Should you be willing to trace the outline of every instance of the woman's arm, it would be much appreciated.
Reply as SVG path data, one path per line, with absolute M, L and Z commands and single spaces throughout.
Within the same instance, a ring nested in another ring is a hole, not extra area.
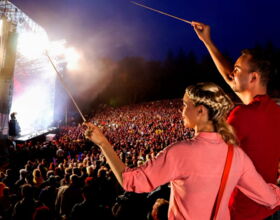
M 238 189 L 248 197 L 258 203 L 272 209 L 280 205 L 280 188 L 275 185 L 270 183 L 266 183 L 259 173 L 256 170 L 252 162 L 249 157 L 245 154 L 244 163 L 245 167 L 243 175 L 241 177 L 238 182 L 237 187 Z
M 188 167 L 186 167 L 182 160 L 185 161 L 186 155 L 186 149 L 185 145 L 180 147 L 178 146 L 181 144 L 177 144 L 176 147 L 172 145 L 166 148 L 158 154 L 156 158 L 147 162 L 143 165 L 139 167 L 131 169 L 126 168 L 125 164 L 122 162 L 116 153 L 107 139 L 97 127 L 91 123 L 86 123 L 88 128 L 84 135 L 91 140 L 100 147 L 110 166 L 115 175 L 119 182 L 126 191 L 131 191 L 139 193 L 150 192 L 159 186 L 171 181 L 175 179 L 183 173 L 187 173 Z M 184 164 L 179 167 L 178 164 Z
M 83 123 L 87 126 L 87 130 L 85 132 L 85 136 L 93 142 L 98 146 L 99 146 L 107 161 L 118 181 L 121 185 L 122 187 L 123 183 L 122 174 L 126 167 L 125 165 L 118 156 L 111 145 L 108 140 L 100 130 L 98 127 L 89 122 L 85 123 Z

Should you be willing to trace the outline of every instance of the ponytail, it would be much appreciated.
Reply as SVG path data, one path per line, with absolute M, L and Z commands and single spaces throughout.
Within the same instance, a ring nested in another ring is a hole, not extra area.
M 216 132 L 220 133 L 223 139 L 227 144 L 238 145 L 238 141 L 235 133 L 233 127 L 226 122 L 226 120 L 222 119 L 224 120 L 214 121 L 213 122 Z

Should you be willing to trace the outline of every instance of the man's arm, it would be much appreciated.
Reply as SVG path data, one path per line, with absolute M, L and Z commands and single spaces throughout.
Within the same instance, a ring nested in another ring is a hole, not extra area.
M 233 70 L 233 66 L 225 58 L 212 41 L 211 39 L 210 32 L 210 26 L 204 24 L 199 22 L 194 22 L 193 20 L 192 25 L 196 33 L 201 41 L 203 42 L 210 54 L 218 70 L 227 83 L 231 86 L 232 82 L 232 78 L 231 74 Z

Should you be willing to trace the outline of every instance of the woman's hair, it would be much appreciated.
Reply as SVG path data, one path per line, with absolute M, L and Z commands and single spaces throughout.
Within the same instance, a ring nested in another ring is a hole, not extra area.
M 187 95 L 193 102 L 195 106 L 204 105 L 208 110 L 208 114 L 209 120 L 213 122 L 214 128 L 216 132 L 220 133 L 225 142 L 229 144 L 237 145 L 238 143 L 235 133 L 232 127 L 226 122 L 226 118 L 231 109 L 235 106 L 229 97 L 228 97 L 220 87 L 213 83 L 209 82 L 205 82 L 201 83 L 187 87 L 185 95 Z

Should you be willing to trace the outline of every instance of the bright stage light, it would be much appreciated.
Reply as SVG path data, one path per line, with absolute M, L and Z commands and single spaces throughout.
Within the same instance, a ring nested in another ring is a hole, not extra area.
M 65 57 L 67 64 L 67 69 L 72 70 L 77 70 L 79 66 L 79 61 L 81 56 L 80 55 L 75 48 L 66 48 L 65 53 Z
M 17 49 L 20 54 L 28 59 L 35 59 L 39 57 L 47 50 L 51 58 L 55 60 L 57 64 L 64 62 L 66 65 L 67 69 L 72 70 L 77 70 L 79 66 L 80 55 L 76 49 L 72 47 L 66 47 L 66 40 L 53 41 L 53 42 L 49 41 L 46 32 L 23 32 L 19 34 L 18 43 L 18 47 Z
M 49 45 L 48 37 L 45 32 L 33 32 L 24 30 L 19 33 L 17 51 L 17 59 L 14 72 L 15 84 L 11 112 L 17 112 L 18 120 L 23 134 L 25 134 L 40 130 L 45 129 L 51 126 L 53 122 L 54 110 L 55 86 L 56 73 L 47 58 L 45 52 Z
M 50 127 L 52 123 L 53 119 L 53 108 L 54 102 L 50 87 L 44 81 L 38 82 L 34 82 L 35 86 L 31 84 L 27 86 L 24 92 L 18 96 L 14 98 L 13 104 L 12 111 L 16 110 L 18 113 L 17 117 L 22 130 L 24 134 L 30 133 L 35 131 L 44 129 Z
M 44 130 L 50 127 L 54 121 L 55 101 L 62 106 L 64 100 L 55 100 L 56 78 L 57 76 L 52 64 L 46 55 L 46 51 L 59 72 L 63 73 L 63 69 L 67 66 L 67 62 L 72 62 L 72 65 L 77 65 L 77 60 L 79 56 L 73 54 L 73 49 L 68 50 L 66 47 L 66 41 L 63 40 L 54 42 L 50 42 L 46 31 L 26 15 L 8 1 L 8 5 L 12 8 L 11 12 L 15 11 L 16 15 L 20 15 L 20 19 L 13 13 L 10 19 L 17 24 L 16 30 L 18 35 L 17 39 L 16 60 L 14 68 L 14 79 L 12 102 L 10 112 L 18 112 L 17 117 L 23 134 Z M 0 19 L 0 35 L 2 31 L 5 21 Z
M 16 83 L 12 103 L 11 112 L 18 112 L 17 118 L 22 129 L 22 135 L 51 127 L 52 125 L 54 117 L 55 84 L 56 73 L 55 72 L 45 53 L 46 50 L 60 73 L 66 65 L 69 70 L 75 70 L 79 67 L 80 55 L 75 48 L 66 47 L 66 41 L 64 40 L 49 42 L 46 32 L 37 32 L 21 31 L 19 34 L 17 48 L 17 57 L 18 59 L 15 66 L 15 79 Z
M 49 53 L 51 57 L 56 58 L 54 57 L 59 57 L 60 63 L 65 63 L 68 70 L 76 70 L 79 68 L 80 64 L 81 56 L 79 52 L 75 48 L 71 47 L 66 47 L 66 42 L 65 40 L 62 40 L 58 41 L 50 42 L 48 52 Z
M 34 59 L 38 57 L 44 53 L 48 47 L 49 45 L 49 41 L 47 36 L 46 33 L 42 32 L 36 32 L 38 33 L 30 32 L 22 32 L 24 33 L 20 33 L 18 39 L 18 52 L 23 56 L 30 59 Z
M 66 40 L 62 39 L 64 40 L 54 41 L 50 42 L 48 50 L 49 55 L 52 57 L 60 57 L 65 63 L 64 55 Z

